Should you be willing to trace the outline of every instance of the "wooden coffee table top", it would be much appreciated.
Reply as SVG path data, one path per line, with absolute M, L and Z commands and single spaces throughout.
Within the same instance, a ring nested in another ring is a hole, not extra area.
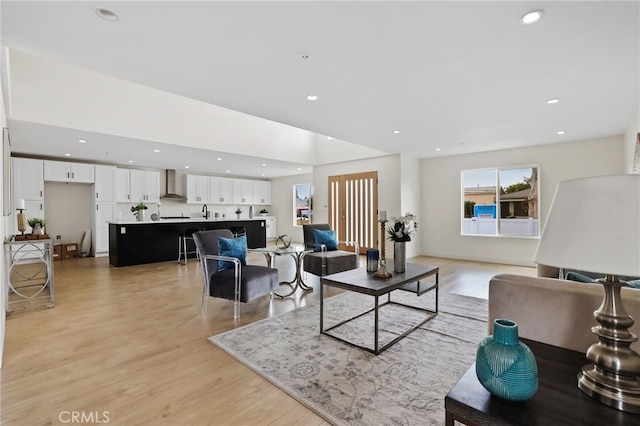
M 439 267 L 408 263 L 405 273 L 391 272 L 393 277 L 387 278 L 378 278 L 374 276 L 375 272 L 367 272 L 366 268 L 360 268 L 321 277 L 321 284 L 327 285 L 374 296 L 379 296 L 400 288 L 408 284 L 435 274 L 439 272 Z

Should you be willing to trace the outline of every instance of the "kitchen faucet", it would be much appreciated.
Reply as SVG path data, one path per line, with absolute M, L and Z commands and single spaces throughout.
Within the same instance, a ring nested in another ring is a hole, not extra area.
M 203 204 L 202 214 L 203 212 L 203 217 L 206 218 L 208 217 L 208 209 L 206 203 L 204 206 Z

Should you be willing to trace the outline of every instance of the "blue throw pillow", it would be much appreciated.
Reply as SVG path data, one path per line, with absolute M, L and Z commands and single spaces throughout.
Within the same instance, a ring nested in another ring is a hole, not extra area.
M 640 279 L 636 279 L 638 280 L 633 280 L 627 281 L 629 285 L 633 288 L 640 289 Z
M 313 229 L 314 238 L 315 242 L 315 251 L 321 251 L 321 245 L 323 244 L 326 246 L 326 250 L 329 251 L 338 250 L 337 244 L 338 245 L 336 236 L 334 230 L 325 230 Z
M 583 274 L 574 271 L 570 271 L 565 274 L 565 280 L 569 280 L 574 281 L 588 283 L 593 283 L 596 281 L 593 279 Z
M 221 236 L 218 240 L 218 254 L 221 256 L 226 256 L 238 258 L 242 265 L 246 265 L 246 255 L 247 247 L 246 236 L 242 236 L 237 238 L 223 238 Z M 221 272 L 225 270 L 234 268 L 233 262 L 227 261 L 218 261 L 218 272 Z

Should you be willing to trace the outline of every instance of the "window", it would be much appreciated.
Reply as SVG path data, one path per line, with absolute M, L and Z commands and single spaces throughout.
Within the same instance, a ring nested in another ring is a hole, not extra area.
M 301 226 L 304 224 L 308 224 L 312 223 L 312 219 L 313 213 L 312 209 L 313 189 L 312 185 L 308 184 L 299 184 L 293 186 L 293 226 Z
M 539 236 L 538 202 L 539 172 L 536 166 L 516 167 L 462 171 L 462 235 L 522 236 L 535 237 Z

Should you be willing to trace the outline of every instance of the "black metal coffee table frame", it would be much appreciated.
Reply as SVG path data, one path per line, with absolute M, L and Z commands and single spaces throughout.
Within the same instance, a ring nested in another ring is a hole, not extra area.
M 321 277 L 320 294 L 320 333 L 326 335 L 348 344 L 378 355 L 431 319 L 438 313 L 439 268 L 408 263 L 405 273 L 393 273 L 392 277 L 384 279 L 374 277 L 373 273 L 366 272 L 366 267 Z M 359 293 L 373 296 L 375 300 L 374 307 L 342 321 L 324 330 L 324 285 L 332 286 Z M 380 347 L 379 340 L 379 309 L 388 304 L 398 305 L 433 314 L 428 316 L 422 321 L 401 334 L 388 343 Z M 344 324 L 369 313 L 374 311 L 374 347 L 372 348 L 356 344 L 329 332 Z M 435 310 L 431 310 L 398 302 L 391 300 L 391 292 L 395 290 L 401 290 L 413 292 L 419 296 L 435 289 Z M 435 274 L 435 284 L 421 288 L 420 280 Z M 387 294 L 387 300 L 380 303 L 380 297 Z

